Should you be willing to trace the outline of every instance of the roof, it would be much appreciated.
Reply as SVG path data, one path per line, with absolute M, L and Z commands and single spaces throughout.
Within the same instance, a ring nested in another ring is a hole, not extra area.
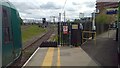
M 16 10 L 15 6 L 13 4 L 7 0 L 0 0 L 0 5 L 4 6 L 9 7 Z

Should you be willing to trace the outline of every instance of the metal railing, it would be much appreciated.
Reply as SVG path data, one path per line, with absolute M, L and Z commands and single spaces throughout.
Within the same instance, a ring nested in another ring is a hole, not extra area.
M 94 40 L 94 44 L 96 45 L 96 32 L 94 31 L 83 31 L 82 34 L 82 43 L 84 43 L 84 40 Z M 83 36 L 86 34 L 85 33 L 89 34 L 87 38 Z M 92 39 L 91 34 L 94 34 L 94 39 Z

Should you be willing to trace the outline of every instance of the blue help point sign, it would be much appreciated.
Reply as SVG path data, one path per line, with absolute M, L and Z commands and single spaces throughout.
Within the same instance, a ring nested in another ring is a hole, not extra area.
M 111 14 L 109 15 L 113 14 L 117 14 L 118 10 L 117 8 L 110 8 L 109 10 L 108 8 L 106 14 Z

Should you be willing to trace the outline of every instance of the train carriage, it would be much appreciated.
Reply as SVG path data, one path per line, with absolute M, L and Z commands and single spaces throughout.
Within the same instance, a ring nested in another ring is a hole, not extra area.
M 22 53 L 21 50 L 22 46 L 21 39 L 21 34 L 20 19 L 19 14 L 15 7 L 9 2 L 3 2 L 3 0 L 1 4 L 0 2 L 0 6 L 3 6 L 1 7 L 2 9 L 2 21 L 1 20 L 0 23 L 2 22 L 2 62 L 2 66 L 8 66 L 12 63 L 18 58 L 20 57 Z

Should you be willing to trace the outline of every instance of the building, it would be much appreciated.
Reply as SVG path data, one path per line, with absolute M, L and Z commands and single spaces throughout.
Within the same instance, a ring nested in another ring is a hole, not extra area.
M 88 22 L 92 22 L 92 17 L 83 17 L 85 18 L 81 18 L 80 22 L 83 23 Z
M 118 2 L 97 2 L 96 5 L 96 10 L 99 10 L 100 14 L 104 9 L 109 8 L 118 8 Z

